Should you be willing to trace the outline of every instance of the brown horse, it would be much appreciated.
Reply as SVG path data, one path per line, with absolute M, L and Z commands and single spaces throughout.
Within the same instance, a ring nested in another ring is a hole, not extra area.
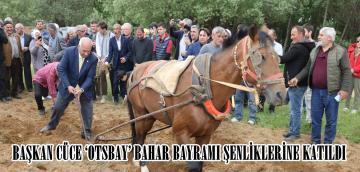
M 265 34 L 260 37 L 256 29 L 250 29 L 249 36 L 239 41 L 234 45 L 213 56 L 211 60 L 210 78 L 216 80 L 224 81 L 230 83 L 239 84 L 243 79 L 243 73 L 240 69 L 240 64 L 249 49 L 244 48 L 251 37 L 251 47 L 257 47 L 253 53 L 260 53 L 261 61 L 257 66 L 261 69 L 261 73 L 257 72 L 258 80 L 249 77 L 248 82 L 261 85 L 261 89 L 265 92 L 266 99 L 270 104 L 279 105 L 284 102 L 286 95 L 286 90 L 283 82 L 278 82 L 274 83 L 261 81 L 267 81 L 280 78 L 274 78 L 274 76 L 279 76 L 280 70 L 278 66 L 278 57 L 272 47 L 271 39 Z M 172 122 L 172 132 L 178 144 L 191 144 L 191 138 L 195 136 L 195 143 L 200 145 L 209 143 L 212 135 L 222 121 L 211 118 L 203 106 L 191 103 L 182 107 L 172 109 L 168 111 L 168 116 Z M 160 95 L 151 88 L 140 88 L 138 84 L 129 91 L 128 98 L 130 118 L 139 117 L 145 114 L 161 109 L 160 102 Z M 136 121 L 133 126 L 133 144 L 144 144 L 147 132 L 150 131 L 155 121 L 158 120 L 166 124 L 170 120 L 162 114 L 158 114 L 142 120 Z M 235 89 L 211 82 L 212 101 L 216 109 L 223 109 L 230 97 L 234 94 Z M 182 92 L 192 84 L 192 80 L 193 68 L 190 64 L 180 77 L 176 88 L 176 92 Z M 166 106 L 176 105 L 193 98 L 193 94 L 188 89 L 183 95 L 165 97 Z M 154 61 L 140 64 L 135 67 L 131 80 L 133 82 L 140 80 L 148 66 L 155 62 Z M 188 171 L 202 171 L 203 162 L 188 162 Z M 255 72 L 255 68 L 251 59 L 247 60 L 250 72 Z M 140 162 L 142 171 L 147 168 L 144 162 Z

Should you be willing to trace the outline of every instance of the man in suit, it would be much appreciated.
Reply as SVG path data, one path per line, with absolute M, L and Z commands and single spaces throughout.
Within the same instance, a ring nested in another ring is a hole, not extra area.
M 25 83 L 26 87 L 29 92 L 32 92 L 33 86 L 32 82 L 31 67 L 31 55 L 29 49 L 29 45 L 31 41 L 31 36 L 23 31 L 24 27 L 23 24 L 19 23 L 18 22 L 15 26 L 16 33 L 20 36 L 21 47 L 23 54 L 23 71 L 21 67 L 21 72 L 19 72 L 19 78 L 20 76 L 19 84 L 20 90 L 24 90 L 23 75 L 24 72 L 25 79 Z
M 108 56 L 105 60 L 104 64 L 109 65 L 110 62 L 112 65 L 111 73 L 109 73 L 113 76 L 110 78 L 113 86 L 112 92 L 115 104 L 119 103 L 119 84 L 120 86 L 120 94 L 122 98 L 125 98 L 126 94 L 126 81 L 120 81 L 117 79 L 117 75 L 120 71 L 124 71 L 126 72 L 131 70 L 132 68 L 132 63 L 130 48 L 128 40 L 122 35 L 121 34 L 121 28 L 120 24 L 115 24 L 113 27 L 115 36 L 110 39 L 109 48 L 109 52 Z
M 49 123 L 45 127 L 40 130 L 41 133 L 50 134 L 50 130 L 54 130 L 58 124 L 62 115 L 63 115 L 66 108 L 71 100 L 75 98 L 80 101 L 81 107 L 81 112 L 83 127 L 81 134 L 81 137 L 89 141 L 91 137 L 91 131 L 93 111 L 93 82 L 96 72 L 96 67 L 98 59 L 91 51 L 92 43 L 91 39 L 85 37 L 80 39 L 78 46 L 68 47 L 70 48 L 65 49 L 64 55 L 59 64 L 57 68 L 60 81 L 58 88 L 58 93 L 51 119 Z

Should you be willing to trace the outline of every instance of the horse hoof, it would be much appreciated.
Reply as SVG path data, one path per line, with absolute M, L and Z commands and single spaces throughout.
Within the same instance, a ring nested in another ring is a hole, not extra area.
M 145 166 L 141 166 L 141 172 L 149 172 L 149 170 L 146 165 Z
M 134 160 L 132 161 L 134 166 L 139 167 L 140 165 L 140 161 L 136 160 Z

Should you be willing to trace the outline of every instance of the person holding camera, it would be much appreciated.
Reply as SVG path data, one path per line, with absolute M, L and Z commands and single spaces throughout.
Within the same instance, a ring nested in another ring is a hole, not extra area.
M 30 51 L 32 60 L 31 59 L 35 73 L 40 69 L 50 62 L 50 58 L 48 54 L 48 50 L 43 46 L 44 44 L 42 39 L 41 32 L 38 30 L 34 30 L 32 34 L 33 38 L 29 46 Z
M 175 58 L 176 59 L 181 61 L 184 60 L 183 55 L 182 57 L 181 52 L 185 52 L 187 47 L 191 42 L 192 40 L 190 32 L 192 23 L 193 22 L 189 19 L 185 18 L 184 20 L 177 20 L 171 19 L 169 23 L 170 25 L 170 36 L 175 38 L 176 39 L 175 46 L 176 47 Z M 176 31 L 176 23 L 179 23 L 180 27 L 180 29 Z

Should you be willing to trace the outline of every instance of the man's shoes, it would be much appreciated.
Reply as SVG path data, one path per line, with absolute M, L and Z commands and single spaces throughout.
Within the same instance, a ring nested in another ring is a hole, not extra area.
M 354 109 L 349 113 L 354 114 L 358 113 L 358 111 Z
M 123 100 L 122 104 L 126 104 L 127 103 L 127 99 L 128 99 L 127 95 L 125 95 Z
M 292 141 L 296 140 L 300 138 L 300 136 L 298 136 L 290 135 L 289 137 L 285 137 L 284 140 L 287 141 Z
M 2 97 L 1 99 L 0 97 L 0 101 L 5 103 L 6 102 L 10 101 L 12 99 L 8 100 L 7 97 Z
M 106 96 L 103 95 L 101 98 L 100 103 L 103 104 L 106 102 Z
M 4 98 L 6 101 L 11 101 L 13 99 L 9 96 Z
M 287 133 L 289 132 L 283 134 L 284 139 L 285 138 L 291 136 L 291 133 Z
M 81 134 L 81 138 L 86 140 L 89 141 L 91 140 L 92 135 L 90 130 L 86 130 L 84 134 L 84 132 L 82 129 Z
M 248 120 L 248 124 L 253 125 L 255 125 L 255 121 L 251 120 Z
M 38 114 L 42 117 L 46 116 L 45 115 L 45 109 L 40 109 L 39 111 L 38 109 Z
M 350 111 L 349 108 L 345 107 L 346 108 L 343 108 L 344 113 L 345 112 L 349 112 Z
M 230 121 L 233 122 L 239 122 L 241 121 L 236 118 L 234 116 L 233 119 L 232 117 Z
M 40 132 L 41 133 L 46 135 L 50 135 L 51 133 L 50 129 L 51 130 L 54 130 L 52 129 L 47 125 L 41 129 Z
M 24 90 L 24 88 L 20 88 L 18 91 L 18 93 L 22 93 Z
M 20 99 L 22 98 L 18 95 L 13 95 L 15 96 L 11 96 L 16 99 Z
M 119 98 L 114 98 L 114 104 L 117 105 L 119 104 Z
M 33 89 L 31 88 L 27 90 L 29 91 L 27 92 L 33 92 Z

